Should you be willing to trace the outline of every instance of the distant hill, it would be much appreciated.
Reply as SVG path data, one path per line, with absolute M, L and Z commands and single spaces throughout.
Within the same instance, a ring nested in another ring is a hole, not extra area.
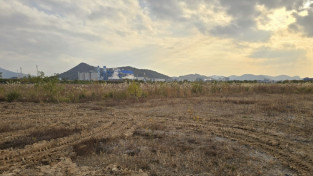
M 241 76 L 235 76 L 235 75 L 227 77 L 221 76 L 212 75 L 214 76 L 208 76 L 197 74 L 189 74 L 187 75 L 176 77 L 172 77 L 173 80 L 180 81 L 188 80 L 188 81 L 207 80 L 220 80 L 224 81 L 227 80 L 231 80 L 246 81 L 244 80 L 250 81 L 254 81 L 254 80 L 258 81 L 262 81 L 266 80 L 270 81 L 274 81 L 293 80 L 300 80 L 302 79 L 298 76 L 290 77 L 292 76 L 283 75 L 275 76 L 261 75 L 245 74 Z
M 78 78 L 78 72 L 88 72 L 92 70 L 95 70 L 95 67 L 89 65 L 85 63 L 80 63 L 80 64 L 65 72 L 59 75 L 60 78 L 70 80 L 77 80 Z
M 138 69 L 133 67 L 127 66 L 125 67 L 118 67 L 119 69 L 124 70 L 129 70 L 134 72 L 134 76 L 137 77 L 143 77 L 145 76 L 149 78 L 153 78 L 169 80 L 170 78 L 169 76 L 162 74 L 152 70 L 144 69 Z
M 251 81 L 255 80 L 259 81 L 268 80 L 278 81 L 289 80 L 298 80 L 302 79 L 298 76 L 291 77 L 286 75 L 273 76 L 263 75 L 243 74 L 245 75 L 239 76 L 234 76 L 236 75 L 230 76 L 229 75 L 229 80 L 237 80 L 242 81 L 246 80 Z
M 181 81 L 186 81 L 184 80 L 191 81 L 195 81 L 204 80 L 202 81 L 211 80 L 220 80 L 225 81 L 227 77 L 214 75 L 212 76 L 208 76 L 197 74 L 190 74 L 186 75 L 177 77 L 172 77 L 172 80 Z
M 59 77 L 64 79 L 71 80 L 77 80 L 78 78 L 78 72 L 88 72 L 96 69 L 96 67 L 89 65 L 85 63 L 80 63 L 80 64 L 65 72 L 59 75 Z M 170 78 L 170 77 L 152 70 L 144 69 L 138 69 L 133 67 L 127 66 L 125 67 L 117 67 L 120 69 L 125 70 L 129 70 L 134 72 L 134 76 L 137 77 L 142 77 L 146 76 L 148 78 L 155 78 L 169 80 Z M 113 68 L 109 68 L 107 69 L 111 69 Z
M 177 77 L 172 77 L 173 80 L 180 81 L 186 81 L 184 80 L 190 81 L 205 80 L 210 78 L 207 76 L 202 75 L 198 74 L 187 74 L 189 75 L 185 75 Z
M 19 73 L 14 72 L 1 68 L 0 67 L 0 72 L 2 72 L 2 78 L 7 79 L 15 77 L 17 77 L 17 74 Z M 24 73 L 23 76 L 26 76 Z

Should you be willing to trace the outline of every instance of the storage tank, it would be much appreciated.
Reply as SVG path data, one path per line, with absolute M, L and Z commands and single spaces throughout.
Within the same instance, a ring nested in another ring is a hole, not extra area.
M 106 66 L 103 66 L 103 78 L 104 80 L 108 80 L 108 77 L 107 70 Z

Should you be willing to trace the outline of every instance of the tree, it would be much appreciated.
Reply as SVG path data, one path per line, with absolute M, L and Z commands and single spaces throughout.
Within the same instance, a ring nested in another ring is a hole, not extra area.
M 2 79 L 2 72 L 0 72 L 0 79 Z

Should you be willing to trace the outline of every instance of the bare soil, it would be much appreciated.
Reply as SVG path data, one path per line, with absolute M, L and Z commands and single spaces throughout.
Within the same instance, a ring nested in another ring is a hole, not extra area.
M 257 94 L 253 95 L 214 96 L 191 98 L 152 99 L 141 102 L 94 102 L 75 104 L 19 103 L 0 103 L 0 174 L 5 175 L 282 175 L 286 176 L 297 175 L 311 175 L 313 171 L 313 96 L 293 94 L 286 95 L 274 94 Z

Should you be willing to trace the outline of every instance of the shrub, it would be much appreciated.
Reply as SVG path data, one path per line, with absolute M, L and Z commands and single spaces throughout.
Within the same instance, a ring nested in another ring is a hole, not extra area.
M 143 92 L 141 88 L 139 83 L 133 82 L 128 86 L 128 94 L 135 97 L 139 98 L 141 97 Z
M 8 102 L 12 102 L 16 100 L 20 97 L 20 93 L 16 92 L 17 91 L 13 91 L 9 93 L 8 93 L 6 97 Z
M 201 83 L 194 83 L 192 86 L 192 92 L 196 94 L 201 94 L 203 91 L 203 87 Z

